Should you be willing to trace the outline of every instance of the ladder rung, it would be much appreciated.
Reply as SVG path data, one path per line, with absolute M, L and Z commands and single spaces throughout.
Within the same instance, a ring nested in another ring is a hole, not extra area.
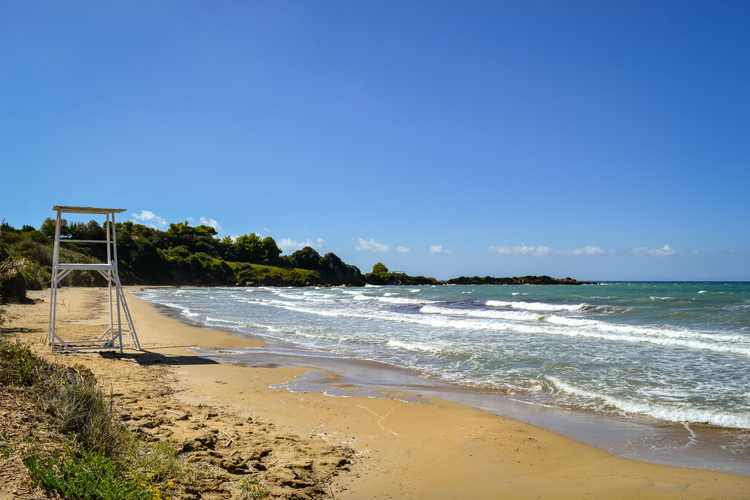
M 114 270 L 115 266 L 114 263 L 100 263 L 96 264 L 92 263 L 59 263 L 57 266 L 58 269 L 83 270 Z

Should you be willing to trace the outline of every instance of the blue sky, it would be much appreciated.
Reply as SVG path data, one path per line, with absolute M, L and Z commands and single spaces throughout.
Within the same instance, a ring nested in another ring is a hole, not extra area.
M 287 252 L 311 243 L 322 253 L 331 251 L 367 272 L 379 260 L 393 270 L 442 278 L 469 275 L 508 276 L 538 274 L 596 280 L 661 279 L 679 280 L 750 279 L 750 2 L 572 1 L 445 2 L 439 1 L 233 1 L 24 2 L 0 0 L 0 217 L 15 226 L 39 226 L 57 204 L 128 208 L 121 218 L 155 225 L 186 220 L 216 224 L 222 236 L 255 233 L 274 237 Z

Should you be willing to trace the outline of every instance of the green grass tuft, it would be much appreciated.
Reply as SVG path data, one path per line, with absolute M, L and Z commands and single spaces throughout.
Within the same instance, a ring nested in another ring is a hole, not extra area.
M 66 458 L 54 458 L 40 459 L 32 457 L 25 461 L 31 476 L 39 482 L 44 488 L 56 490 L 65 498 L 76 500 L 132 500 L 149 499 L 158 496 L 152 487 L 145 483 L 135 481 L 123 476 L 118 468 L 110 458 L 98 452 L 90 450 L 85 450 L 77 455 L 73 454 Z
M 39 382 L 48 371 L 48 364 L 39 358 L 24 345 L 18 342 L 10 342 L 5 339 L 0 339 L 0 384 L 18 386 L 30 386 Z

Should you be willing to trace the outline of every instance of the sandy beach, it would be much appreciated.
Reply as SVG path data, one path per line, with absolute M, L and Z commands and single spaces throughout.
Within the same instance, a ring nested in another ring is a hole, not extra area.
M 307 367 L 250 367 L 221 364 L 199 357 L 189 350 L 194 347 L 221 349 L 261 345 L 223 332 L 192 327 L 166 316 L 150 304 L 128 293 L 128 302 L 143 352 L 134 351 L 127 338 L 125 353 L 102 352 L 50 353 L 46 344 L 49 292 L 28 292 L 37 304 L 6 306 L 9 319 L 3 329 L 46 356 L 66 364 L 88 366 L 109 394 L 110 387 L 123 408 L 123 417 L 133 429 L 151 438 L 178 441 L 188 462 L 209 462 L 223 471 L 212 495 L 205 490 L 190 495 L 225 499 L 238 479 L 252 473 L 265 480 L 273 497 L 361 499 L 374 498 L 449 499 L 542 498 L 750 498 L 750 477 L 717 472 L 655 465 L 613 457 L 609 453 L 538 428 L 461 405 L 432 399 L 424 403 L 406 402 L 391 398 L 331 397 L 318 393 L 294 393 L 269 386 L 290 381 L 310 371 Z M 64 288 L 59 292 L 58 331 L 67 338 L 96 336 L 108 321 L 105 289 Z

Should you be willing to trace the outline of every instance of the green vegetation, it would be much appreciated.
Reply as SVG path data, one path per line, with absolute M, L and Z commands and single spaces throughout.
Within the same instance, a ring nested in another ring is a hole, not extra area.
M 259 485 L 260 481 L 256 476 L 252 478 L 247 478 L 242 480 L 240 484 L 241 495 L 239 496 L 244 500 L 255 500 L 263 498 L 268 495 L 268 491 Z
M 19 343 L 12 343 L 7 340 L 0 338 L 0 385 L 11 386 L 21 386 L 25 387 L 34 385 L 40 383 L 50 372 L 50 366 L 43 360 L 35 355 L 25 346 Z
M 165 232 L 132 222 L 116 223 L 118 262 L 121 281 L 125 284 L 227 286 L 265 285 L 288 286 L 323 285 L 364 285 L 365 281 L 359 269 L 345 263 L 332 252 L 322 256 L 313 248 L 306 247 L 285 257 L 272 237 L 263 238 L 253 233 L 240 236 L 234 240 L 230 237 L 218 238 L 215 228 L 206 225 L 190 226 L 188 222 L 171 224 Z M 12 265 L 21 262 L 18 274 L 0 290 L 0 301 L 21 301 L 27 289 L 42 289 L 50 282 L 55 221 L 48 217 L 37 230 L 30 226 L 17 229 L 4 222 L 0 226 L 0 262 L 7 260 Z M 106 260 L 106 245 L 70 242 L 61 245 L 61 261 L 77 263 L 102 262 Z M 92 240 L 105 240 L 106 232 L 96 220 L 69 223 L 64 218 L 61 222 L 61 237 L 65 239 Z M 80 286 L 102 285 L 106 282 L 98 273 L 76 272 L 65 277 L 62 284 Z
M 391 272 L 383 263 L 379 262 L 373 266 L 372 272 L 365 275 L 366 284 L 377 285 L 428 285 L 441 284 L 435 279 L 422 276 L 410 276 L 404 273 L 395 272 Z
M 45 381 L 46 389 L 41 397 L 41 403 L 46 412 L 54 416 L 61 432 L 75 435 L 76 442 L 85 449 L 100 453 L 107 457 L 115 457 L 128 446 L 129 434 L 116 417 L 111 398 L 107 398 L 99 388 L 92 373 L 84 368 L 60 367 L 52 371 Z
M 45 488 L 57 491 L 63 498 L 89 500 L 131 500 L 150 499 L 156 497 L 155 493 L 145 482 L 136 480 L 126 477 L 122 477 L 121 472 L 111 459 L 102 454 L 89 450 L 84 450 L 77 454 L 70 451 L 63 456 L 53 457 L 46 459 L 29 458 L 25 462 L 32 478 L 36 479 Z
M 32 477 L 44 487 L 56 491 L 64 498 L 79 499 L 138 499 L 169 498 L 163 492 L 172 489 L 176 480 L 189 481 L 191 476 L 176 459 L 174 446 L 169 443 L 138 443 L 117 418 L 112 400 L 102 393 L 90 371 L 82 367 L 68 367 L 47 362 L 34 354 L 27 346 L 0 337 L 0 387 L 15 387 L 25 389 L 22 393 L 16 392 L 14 397 L 27 397 L 28 405 L 41 408 L 54 425 L 61 437 L 57 448 L 52 450 L 42 447 L 26 456 L 24 461 Z M 11 448 L 3 447 L 1 456 L 9 456 Z
M 461 277 L 452 279 L 447 282 L 448 284 L 467 285 L 520 285 L 524 284 L 543 285 L 568 285 L 597 284 L 592 282 L 582 282 L 568 277 L 563 279 L 553 278 L 549 276 L 544 275 L 540 276 L 506 277 L 500 278 L 496 278 L 488 276 L 484 277 Z
M 274 239 L 252 233 L 233 238 L 218 238 L 215 228 L 206 225 L 190 226 L 188 222 L 172 224 L 164 231 L 131 222 L 116 223 L 120 279 L 125 284 L 223 286 L 324 286 L 337 285 L 360 286 L 365 284 L 380 285 L 426 285 L 443 284 L 432 278 L 408 275 L 402 272 L 391 272 L 381 261 L 374 265 L 372 271 L 363 276 L 357 267 L 346 264 L 332 252 L 322 256 L 313 248 L 308 246 L 289 255 L 283 255 Z M 0 302 L 24 301 L 26 289 L 42 289 L 51 281 L 52 247 L 56 221 L 48 217 L 37 230 L 29 225 L 17 230 L 3 221 L 0 225 L 0 277 Z M 474 276 L 450 279 L 447 284 L 483 285 L 488 284 L 588 284 L 570 278 L 558 279 L 547 276 L 532 276 L 495 278 Z M 107 258 L 105 245 L 70 242 L 61 245 L 61 261 L 78 263 L 101 262 Z M 68 223 L 64 218 L 61 223 L 61 236 L 72 239 L 102 240 L 107 232 L 96 221 Z M 61 284 L 80 286 L 103 285 L 105 280 L 98 273 L 76 272 L 66 276 Z

